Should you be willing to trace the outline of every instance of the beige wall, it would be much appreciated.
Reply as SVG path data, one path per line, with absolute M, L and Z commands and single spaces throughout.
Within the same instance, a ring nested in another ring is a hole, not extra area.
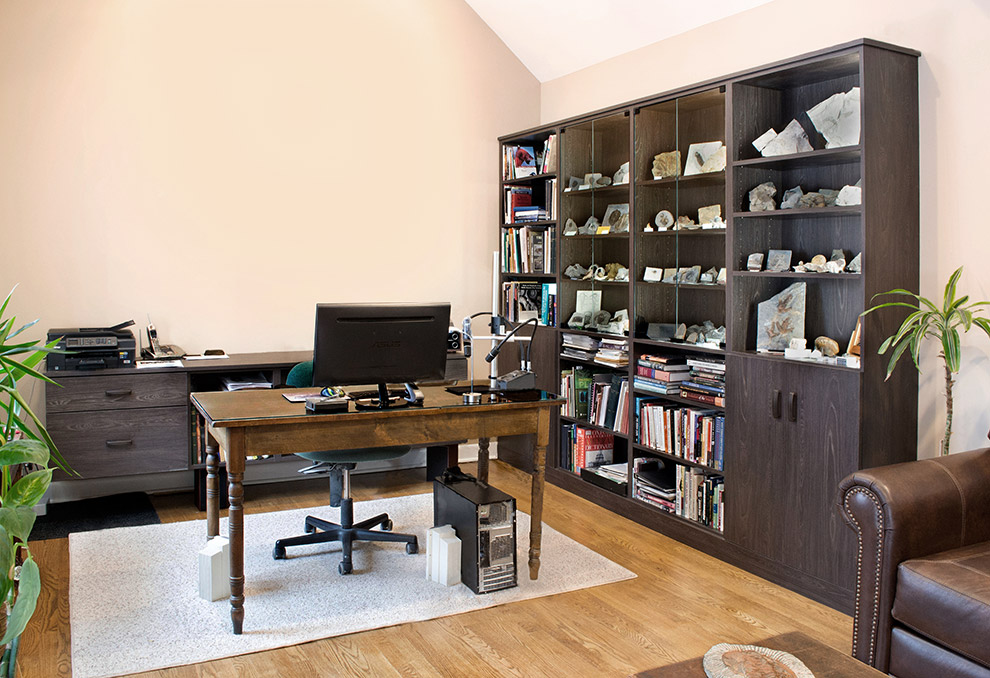
M 990 178 L 985 118 L 990 107 L 990 42 L 990 4 L 983 0 L 835 0 L 825 4 L 791 0 L 779 0 L 618 57 L 542 85 L 542 122 L 549 122 L 864 37 L 914 48 L 922 52 L 920 64 L 921 253 L 921 293 L 940 298 L 946 280 L 957 266 L 966 266 L 960 288 L 975 298 L 990 299 L 990 268 L 986 264 L 990 246 L 990 230 L 984 197 Z M 990 342 L 982 332 L 972 332 L 964 340 L 964 365 L 956 385 L 952 451 L 986 446 L 990 417 L 986 396 L 990 385 Z M 944 379 L 936 345 L 929 344 L 924 360 L 919 396 L 919 457 L 935 455 L 944 427 Z M 911 369 L 909 362 L 897 369 Z
M 538 122 L 539 83 L 465 3 L 446 0 L 169 0 L 165 3 L 140 0 L 4 0 L 0 5 L 0 282 L 3 293 L 18 282 L 14 308 L 22 320 L 41 316 L 40 328 L 154 320 L 163 339 L 194 353 L 213 346 L 232 351 L 302 349 L 312 346 L 314 304 L 323 301 L 452 301 L 454 318 L 490 307 L 491 253 L 497 246 L 498 135 Z

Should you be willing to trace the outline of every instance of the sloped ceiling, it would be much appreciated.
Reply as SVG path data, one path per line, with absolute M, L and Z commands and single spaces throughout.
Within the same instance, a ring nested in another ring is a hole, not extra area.
M 766 3 L 771 0 L 465 0 L 540 82 L 546 82 L 608 59 Z

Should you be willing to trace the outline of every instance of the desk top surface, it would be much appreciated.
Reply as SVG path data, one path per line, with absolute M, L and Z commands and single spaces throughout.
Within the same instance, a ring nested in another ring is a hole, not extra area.
M 312 388 L 290 389 L 267 389 L 232 391 L 196 392 L 190 395 L 193 406 L 216 427 L 258 426 L 309 419 L 334 421 L 373 417 L 378 418 L 420 416 L 427 412 L 440 412 L 447 413 L 496 409 L 529 409 L 562 405 L 565 400 L 545 391 L 524 391 L 499 394 L 484 394 L 481 405 L 464 405 L 461 395 L 451 393 L 441 386 L 423 386 L 424 405 L 380 410 L 356 410 L 353 402 L 349 403 L 348 411 L 328 414 L 307 414 L 304 402 L 289 402 L 283 394 L 314 392 Z

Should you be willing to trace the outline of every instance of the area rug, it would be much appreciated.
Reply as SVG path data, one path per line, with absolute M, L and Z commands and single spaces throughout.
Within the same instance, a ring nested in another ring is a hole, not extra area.
M 425 534 L 432 521 L 432 493 L 355 503 L 356 520 L 387 511 L 397 532 L 418 534 L 421 553 L 408 556 L 402 544 L 363 543 L 354 547 L 353 575 L 338 575 L 339 544 L 294 547 L 285 561 L 271 559 L 275 539 L 301 534 L 305 515 L 311 513 L 336 520 L 338 510 L 326 508 L 245 515 L 245 562 L 246 592 L 244 634 L 231 634 L 228 600 L 209 602 L 198 598 L 197 552 L 205 544 L 205 520 L 70 534 L 69 541 L 72 675 L 76 678 L 101 678 L 205 661 L 381 627 L 435 618 L 634 578 L 634 573 L 544 525 L 539 580 L 529 580 L 527 562 L 529 515 L 517 512 L 518 587 L 478 596 L 462 585 L 449 588 L 426 579 Z
M 30 537 L 32 541 L 67 537 L 69 533 L 132 526 L 158 524 L 160 520 L 147 494 L 143 492 L 133 492 L 103 497 L 49 504 L 46 515 L 37 518 Z

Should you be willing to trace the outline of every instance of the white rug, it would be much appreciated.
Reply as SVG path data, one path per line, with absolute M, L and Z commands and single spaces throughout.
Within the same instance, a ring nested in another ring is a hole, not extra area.
M 527 563 L 529 515 L 517 512 L 518 587 L 478 596 L 462 585 L 448 588 L 425 579 L 425 532 L 432 523 L 432 494 L 356 502 L 356 520 L 386 511 L 394 521 L 394 531 L 418 534 L 421 553 L 407 556 L 403 544 L 363 543 L 355 546 L 353 575 L 338 575 L 339 545 L 331 544 L 291 548 L 287 560 L 274 561 L 271 554 L 275 539 L 302 534 L 304 516 L 310 513 L 337 520 L 337 509 L 325 508 L 285 511 L 245 516 L 245 565 L 246 590 L 244 635 L 232 635 L 228 599 L 210 603 L 197 597 L 197 552 L 205 544 L 205 520 L 77 533 L 69 535 L 72 674 L 75 678 L 100 678 L 206 661 L 412 621 L 424 620 L 634 578 L 633 573 L 545 525 L 539 580 L 529 580 Z M 227 534 L 224 519 L 220 534 Z

